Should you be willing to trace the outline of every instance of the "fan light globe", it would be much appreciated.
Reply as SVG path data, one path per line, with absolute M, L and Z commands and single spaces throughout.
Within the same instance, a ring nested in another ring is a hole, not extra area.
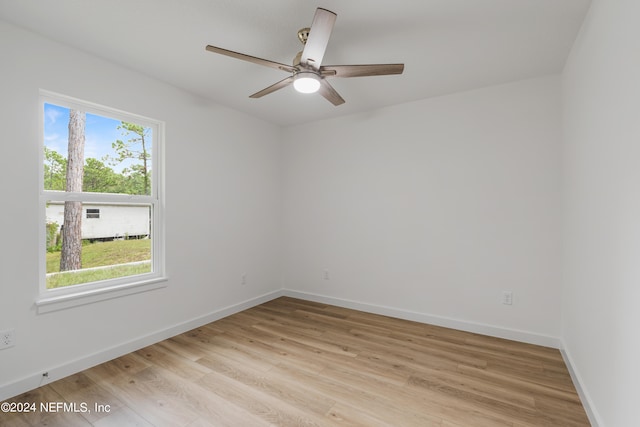
M 303 72 L 297 74 L 295 79 L 293 83 L 295 90 L 301 93 L 314 93 L 318 91 L 320 87 L 320 81 L 319 77 L 315 74 L 310 72 Z

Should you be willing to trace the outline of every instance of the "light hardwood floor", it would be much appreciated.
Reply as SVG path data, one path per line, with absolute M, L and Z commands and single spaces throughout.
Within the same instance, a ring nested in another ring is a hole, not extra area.
M 91 412 L 0 414 L 0 426 L 144 426 L 191 427 L 214 426 L 436 426 L 447 427 L 488 426 L 588 426 L 589 422 L 558 350 L 406 321 L 322 304 L 283 297 L 169 339 L 14 398 L 7 402 L 67 402 L 75 404 L 81 412 L 83 402 Z M 109 407 L 109 411 L 95 412 L 95 403 Z

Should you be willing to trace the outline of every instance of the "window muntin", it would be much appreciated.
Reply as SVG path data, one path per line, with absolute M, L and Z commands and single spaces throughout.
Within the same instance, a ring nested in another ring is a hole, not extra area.
M 62 96 L 43 92 L 41 107 L 42 117 L 41 205 L 44 218 L 43 237 L 44 247 L 41 251 L 41 295 L 68 294 L 115 287 L 120 290 L 129 283 L 138 286 L 141 282 L 164 278 L 163 252 L 160 153 L 159 149 L 163 128 L 162 123 L 142 117 Z M 85 113 L 83 170 L 81 191 L 67 191 L 67 175 L 70 113 L 73 109 Z M 76 203 L 85 214 L 80 214 L 80 268 L 61 269 L 61 243 L 64 233 L 64 205 Z

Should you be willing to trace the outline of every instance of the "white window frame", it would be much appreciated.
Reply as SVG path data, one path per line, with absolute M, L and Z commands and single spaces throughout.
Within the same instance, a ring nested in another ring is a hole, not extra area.
M 44 90 L 40 90 L 39 115 L 40 134 L 38 167 L 39 176 L 39 290 L 36 302 L 38 313 L 44 313 L 165 287 L 167 278 L 165 273 L 164 180 L 163 166 L 164 140 L 164 122 Z M 151 158 L 152 162 L 152 182 L 151 195 L 133 195 L 94 193 L 75 193 L 44 190 L 44 103 L 57 105 L 115 119 L 119 121 L 131 122 L 151 128 L 153 133 Z M 148 273 L 52 289 L 46 289 L 46 204 L 48 200 L 64 201 L 138 203 L 150 204 L 152 212 L 152 271 Z

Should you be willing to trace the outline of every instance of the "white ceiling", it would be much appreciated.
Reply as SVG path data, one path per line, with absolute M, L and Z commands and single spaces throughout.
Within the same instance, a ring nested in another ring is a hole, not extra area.
M 486 86 L 560 72 L 591 0 L 268 0 L 0 0 L 0 18 L 53 39 L 276 124 L 289 125 L 365 111 L 386 106 Z M 368 77 L 330 80 L 332 84 L 347 102 L 336 108 L 319 95 L 301 95 L 290 86 L 259 99 L 249 99 L 249 95 L 286 77 L 287 73 L 204 51 L 208 44 L 288 64 L 302 47 L 297 38 L 297 30 L 310 24 L 317 6 L 334 11 L 338 17 L 323 61 L 324 65 L 404 62 L 406 71 L 400 76 Z

